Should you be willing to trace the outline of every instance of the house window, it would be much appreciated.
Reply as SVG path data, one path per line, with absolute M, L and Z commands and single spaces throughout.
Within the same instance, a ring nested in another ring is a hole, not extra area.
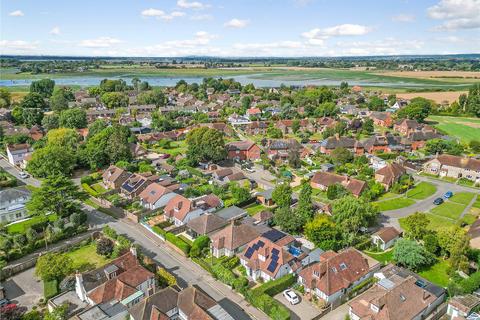
M 341 263 L 340 265 L 340 269 L 343 270 L 345 270 L 347 267 L 345 263 Z

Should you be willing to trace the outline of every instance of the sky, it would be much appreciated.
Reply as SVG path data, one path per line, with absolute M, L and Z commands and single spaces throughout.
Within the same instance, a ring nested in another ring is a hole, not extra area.
M 208 0 L 44 0 L 0 0 L 0 54 L 37 55 L 113 56 L 168 57 L 197 55 L 206 56 L 252 57 L 277 56 L 287 57 L 304 56 L 355 56 L 378 55 L 480 53 L 480 0 L 231 0 L 226 1 Z

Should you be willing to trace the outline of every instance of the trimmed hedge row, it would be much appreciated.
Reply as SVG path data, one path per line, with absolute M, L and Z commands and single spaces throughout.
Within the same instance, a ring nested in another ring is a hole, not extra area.
M 296 278 L 294 274 L 289 274 L 277 279 L 266 282 L 254 290 L 255 291 L 259 293 L 264 293 L 271 296 L 274 296 L 282 292 L 290 287 L 295 284 L 296 280 Z
M 46 300 L 47 300 L 57 295 L 58 293 L 58 282 L 55 278 L 55 280 L 48 281 L 44 281 L 43 283 L 44 289 L 44 296 Z
M 98 197 L 99 194 L 89 185 L 86 183 L 81 183 L 82 187 L 89 195 L 94 197 Z
M 183 240 L 172 233 L 168 232 L 166 232 L 165 235 L 166 242 L 167 241 L 171 243 L 181 250 L 184 253 L 188 256 L 189 252 L 190 252 L 191 246 Z
M 254 290 L 245 290 L 244 295 L 246 300 L 250 303 L 255 307 L 261 310 L 266 314 L 273 320 L 290 320 L 290 311 L 286 307 L 276 300 L 270 296 L 264 293 L 259 293 Z

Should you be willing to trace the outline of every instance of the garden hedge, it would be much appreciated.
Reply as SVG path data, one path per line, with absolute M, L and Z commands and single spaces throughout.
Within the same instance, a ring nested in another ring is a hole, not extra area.
M 44 281 L 43 283 L 44 287 L 44 296 L 46 300 L 47 300 L 57 295 L 58 293 L 58 282 L 55 278 L 55 280 L 48 281 Z
M 181 250 L 184 253 L 188 256 L 191 246 L 183 240 L 173 234 L 174 233 L 167 232 L 165 235 L 166 242 L 167 241 L 171 243 Z
M 98 194 L 91 186 L 86 183 L 83 183 L 81 184 L 83 189 L 91 196 L 96 197 L 98 196 Z
M 296 281 L 296 278 L 294 274 L 289 274 L 277 279 L 266 282 L 254 290 L 255 292 L 260 293 L 264 293 L 271 296 L 274 296 L 280 293 L 294 285 Z

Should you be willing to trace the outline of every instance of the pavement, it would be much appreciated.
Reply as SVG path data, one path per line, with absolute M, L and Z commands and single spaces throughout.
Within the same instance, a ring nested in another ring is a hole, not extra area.
M 214 279 L 209 273 L 187 258 L 183 257 L 164 243 L 159 238 L 152 234 L 139 224 L 137 224 L 127 219 L 115 219 L 94 209 L 94 208 L 84 204 L 84 210 L 88 216 L 88 222 L 91 229 L 98 229 L 108 225 L 117 231 L 117 233 L 125 236 L 142 247 L 142 252 L 152 258 L 170 272 L 176 276 L 179 286 L 183 288 L 189 285 L 197 286 L 208 294 L 220 304 L 234 319 L 243 320 L 252 319 L 265 320 L 269 319 L 265 314 L 252 306 L 241 296 L 222 283 Z M 18 170 L 10 165 L 6 160 L 0 158 L 0 166 L 13 175 L 18 178 Z M 26 273 L 23 282 L 34 285 L 33 274 Z M 40 185 L 39 181 L 32 178 L 22 180 L 26 183 L 36 186 Z M 29 290 L 24 290 L 20 287 L 21 291 L 17 290 L 13 292 L 24 293 L 17 296 L 22 300 L 24 295 L 28 299 Z M 27 271 L 33 272 L 33 268 Z
M 321 318 L 323 320 L 345 320 L 346 315 L 348 315 L 349 309 L 348 303 L 345 303 L 333 310 L 328 313 Z
M 43 299 L 43 286 L 41 281 L 37 279 L 34 273 L 36 269 L 31 268 L 15 275 L 2 283 L 2 286 L 5 288 L 6 296 L 11 302 L 23 307 L 25 307 L 29 310 L 31 310 L 33 306 L 37 304 L 42 297 Z
M 298 320 L 300 319 L 305 320 L 309 320 L 313 319 L 320 314 L 320 311 L 300 294 L 297 293 L 300 299 L 299 303 L 294 305 L 290 304 L 283 295 L 283 293 L 278 293 L 274 298 L 288 308 L 291 312 L 291 320 Z

